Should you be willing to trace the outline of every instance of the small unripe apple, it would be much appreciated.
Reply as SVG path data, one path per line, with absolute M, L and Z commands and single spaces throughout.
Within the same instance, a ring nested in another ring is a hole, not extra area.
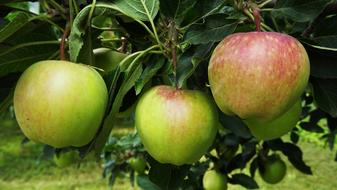
M 56 165 L 61 168 L 66 167 L 76 162 L 77 159 L 79 158 L 77 152 L 73 150 L 69 151 L 63 152 L 60 152 L 58 155 L 56 154 L 55 153 L 53 159 Z
M 268 156 L 268 157 L 264 164 L 260 167 L 259 168 L 259 172 L 261 176 L 264 181 L 271 184 L 275 184 L 279 182 L 285 177 L 286 171 L 286 165 L 283 160 L 282 161 L 278 155 L 277 155 Z
M 140 174 L 144 173 L 144 172 L 146 168 L 146 162 L 144 158 L 137 157 L 133 157 L 129 159 L 129 163 L 132 169 L 136 171 L 136 172 Z
M 244 123 L 246 123 L 251 132 L 257 139 L 262 140 L 269 140 L 281 137 L 282 136 L 291 131 L 296 125 L 299 120 L 301 113 L 302 108 L 301 105 L 301 101 L 299 100 L 288 110 L 284 113 L 278 117 L 271 121 L 266 121 L 255 119 L 248 120 L 244 120 Z
M 92 68 L 86 65 L 77 64 L 65 61 L 48 60 L 36 63 L 29 67 L 21 76 L 16 86 L 14 94 L 14 108 L 16 117 L 19 125 L 24 134 L 30 139 L 34 141 L 44 143 L 57 148 L 72 146 L 78 147 L 83 146 L 90 142 L 96 133 L 102 121 L 105 111 L 108 97 L 107 88 L 104 81 L 99 74 Z
M 115 70 L 118 65 L 127 55 L 107 48 L 98 48 L 94 50 L 93 51 L 95 59 L 95 66 L 104 70 L 104 74 L 103 75 L 109 72 Z
M 203 188 L 206 190 L 226 190 L 227 188 L 227 176 L 214 170 L 209 170 L 207 171 L 206 171 L 203 177 Z
M 216 107 L 209 97 L 200 91 L 190 90 L 181 90 L 168 86 L 155 86 L 144 94 L 139 101 L 136 108 L 135 119 L 135 124 L 141 140 L 149 154 L 160 163 L 167 163 L 176 165 L 191 164 L 199 160 L 202 155 L 206 153 L 207 149 L 211 146 L 217 133 L 218 121 L 218 117 Z
M 274 32 L 249 32 L 247 33 L 238 33 L 227 36 L 223 41 L 218 44 L 211 57 L 208 70 L 209 81 L 213 96 L 218 106 L 225 114 L 236 115 L 243 119 L 251 119 L 272 120 L 278 117 L 287 111 L 300 97 L 307 85 L 310 69 L 308 56 L 305 49 L 298 40 L 288 35 Z

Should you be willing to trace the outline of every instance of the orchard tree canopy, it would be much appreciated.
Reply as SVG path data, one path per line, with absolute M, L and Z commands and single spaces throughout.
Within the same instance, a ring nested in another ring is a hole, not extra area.
M 108 99 L 97 110 L 105 112 L 98 130 L 91 134 L 90 142 L 80 147 L 73 145 L 54 147 L 46 145 L 46 149 L 57 154 L 65 150 L 74 149 L 84 158 L 91 151 L 103 157 L 104 167 L 103 175 L 113 184 L 119 172 L 129 172 L 132 183 L 136 182 L 142 189 L 199 189 L 203 187 L 203 175 L 208 170 L 215 170 L 212 175 L 227 189 L 227 183 L 241 185 L 248 189 L 259 188 L 254 178 L 257 171 L 266 182 L 277 183 L 285 176 L 285 165 L 279 155 L 283 154 L 296 169 L 305 174 L 314 175 L 309 165 L 304 162 L 301 147 L 297 144 L 300 138 L 299 131 L 322 134 L 322 141 L 326 142 L 333 152 L 337 130 L 337 0 L 331 0 L 103 0 L 92 1 L 76 0 L 0 0 L 0 117 L 14 104 L 15 109 L 17 94 L 15 88 L 17 84 L 33 85 L 24 89 L 32 89 L 35 85 L 49 81 L 51 74 L 46 70 L 35 76 L 36 82 L 21 82 L 31 65 L 44 60 L 65 60 L 88 67 L 103 78 L 108 92 Z M 60 101 L 70 102 L 69 107 L 91 93 L 98 94 L 99 87 L 85 88 L 90 74 L 76 72 L 72 76 L 76 82 L 77 87 L 54 89 L 66 92 L 68 96 Z M 28 105 L 45 107 L 38 114 L 48 122 L 55 108 L 49 105 L 60 105 L 60 110 L 65 109 L 63 104 L 48 104 L 56 95 L 48 97 L 47 89 L 39 89 L 39 97 Z M 128 121 L 132 126 L 136 125 L 138 132 L 118 138 L 110 135 L 113 128 L 121 125 L 121 121 Z M 74 118 L 81 118 L 71 108 L 61 117 L 65 123 L 75 124 Z M 61 128 L 70 138 L 79 139 L 79 131 Z M 88 113 L 84 121 L 89 124 L 91 117 L 99 123 L 100 116 Z M 95 101 L 103 101 L 99 94 L 88 102 L 95 106 Z M 175 88 L 157 88 L 157 94 L 148 94 L 158 85 Z M 140 159 L 138 166 L 133 160 L 130 168 L 130 158 Z M 245 103 L 246 99 L 255 103 L 255 107 Z M 48 88 L 56 84 L 47 83 L 43 87 Z M 95 111 L 83 106 L 79 110 Z M 174 132 L 166 126 L 180 128 Z M 177 164 L 162 160 L 178 160 Z M 279 171 L 278 175 L 273 176 L 273 170 Z M 57 80 L 74 84 L 61 78 Z M 205 179 L 210 187 L 214 184 Z M 25 127 L 18 119 L 21 129 Z M 22 117 L 28 120 L 27 112 Z M 272 38 L 273 43 L 264 42 Z M 232 70 L 223 71 L 226 66 Z M 293 81 L 284 76 L 292 76 Z M 250 49 L 257 42 L 256 48 Z M 29 108 L 22 104 L 24 110 Z M 156 155 L 165 156 L 158 159 Z M 137 107 L 138 101 L 142 108 Z M 261 99 L 266 101 L 260 104 Z M 33 124 L 28 127 L 37 127 Z

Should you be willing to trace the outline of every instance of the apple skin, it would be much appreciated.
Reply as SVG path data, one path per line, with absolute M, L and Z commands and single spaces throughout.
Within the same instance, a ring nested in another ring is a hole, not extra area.
M 133 157 L 129 159 L 129 163 L 132 169 L 136 171 L 137 173 L 142 174 L 143 174 L 146 168 L 146 162 L 144 158 L 134 157 Z
M 226 190 L 227 188 L 227 176 L 224 175 L 214 170 L 210 170 L 206 171 L 203 177 L 203 188 L 206 190 Z
M 286 165 L 284 161 L 280 159 L 280 157 L 276 155 L 271 155 L 273 156 L 269 156 L 265 162 L 262 168 L 260 167 L 259 166 L 259 171 L 260 175 L 264 181 L 271 184 L 275 184 L 278 183 L 285 177 L 286 173 Z
M 143 95 L 137 104 L 135 116 L 135 124 L 143 144 L 150 155 L 160 163 L 166 163 L 176 165 L 191 164 L 197 161 L 204 154 L 213 143 L 218 127 L 218 117 L 216 107 L 209 97 L 200 91 L 190 90 L 178 90 L 172 87 L 161 85 L 152 88 Z
M 210 87 L 214 98 L 218 106 L 225 114 L 232 115 L 236 115 L 243 119 L 255 119 L 272 120 L 282 114 L 292 106 L 300 97 L 307 85 L 310 71 L 309 59 L 306 51 L 299 41 L 292 37 L 284 34 L 273 32 L 249 32 L 247 33 L 236 33 L 228 36 L 219 43 L 213 53 L 209 63 L 208 72 Z
M 271 121 L 266 122 L 262 120 L 250 119 L 252 120 L 244 120 L 244 122 L 248 127 L 253 135 L 254 136 L 258 139 L 261 140 L 270 140 L 281 137 L 282 136 L 291 131 L 296 125 L 299 120 L 301 113 L 302 109 L 301 105 L 301 101 L 299 100 L 288 110 L 280 116 Z
M 58 167 L 63 168 L 68 166 L 74 163 L 75 163 L 78 158 L 78 155 L 76 151 L 68 151 L 66 152 L 62 152 L 58 155 L 54 154 L 54 155 L 53 159 L 55 163 Z
M 16 86 L 14 94 L 14 110 L 19 125 L 24 134 L 31 140 L 49 145 L 57 148 L 61 148 L 71 146 L 80 147 L 85 145 L 91 141 L 96 133 L 102 121 L 106 108 L 108 97 L 107 88 L 104 81 L 99 74 L 92 68 L 86 65 L 77 64 L 65 61 L 48 60 L 36 63 L 29 67 L 21 76 Z

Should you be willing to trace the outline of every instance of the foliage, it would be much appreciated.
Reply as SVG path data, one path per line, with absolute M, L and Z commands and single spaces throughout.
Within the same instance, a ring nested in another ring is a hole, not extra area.
M 40 60 L 64 58 L 59 54 L 67 50 L 66 57 L 72 61 L 95 66 L 93 49 L 104 47 L 127 55 L 114 70 L 105 73 L 104 78 L 109 90 L 109 101 L 105 119 L 95 139 L 86 146 L 79 149 L 82 156 L 91 151 L 101 154 L 105 163 L 104 175 L 109 177 L 112 185 L 118 172 L 130 172 L 131 180 L 135 179 L 139 186 L 145 189 L 170 189 L 174 188 L 195 189 L 202 187 L 201 181 L 204 173 L 210 166 L 228 176 L 229 183 L 242 185 L 247 188 L 258 188 L 254 175 L 258 166 L 258 159 L 273 152 L 283 153 L 295 168 L 306 174 L 312 174 L 312 170 L 303 160 L 303 153 L 297 144 L 299 140 L 298 129 L 305 130 L 312 133 L 322 133 L 322 141 L 326 141 L 333 151 L 337 129 L 337 13 L 337 2 L 332 0 L 275 0 L 255 1 L 260 8 L 262 19 L 262 30 L 286 33 L 299 39 L 305 47 L 309 55 L 311 67 L 310 84 L 307 91 L 303 96 L 303 105 L 302 121 L 291 133 L 291 142 L 280 139 L 262 142 L 257 141 L 239 118 L 226 116 L 219 111 L 222 127 L 214 144 L 210 149 L 215 151 L 207 153 L 204 161 L 180 167 L 160 164 L 151 158 L 144 150 L 136 133 L 121 138 L 109 137 L 112 127 L 119 125 L 122 119 L 132 123 L 134 106 L 142 93 L 152 86 L 159 84 L 177 85 L 178 87 L 201 90 L 210 93 L 207 84 L 207 65 L 212 51 L 219 41 L 231 33 L 251 31 L 255 30 L 252 13 L 249 6 L 252 1 L 235 0 L 136 0 L 124 1 L 120 0 L 98 1 L 71 0 L 67 1 L 55 0 L 49 1 L 43 0 L 31 2 L 25 1 L 6 1 L 0 1 L 0 97 L 0 115 L 4 115 L 12 102 L 13 89 L 19 76 L 28 66 Z M 127 165 L 127 158 L 136 155 L 145 156 L 150 166 L 145 174 L 136 176 Z M 250 175 L 238 172 L 245 168 L 250 168 Z M 319 124 L 322 119 L 327 120 L 326 125 Z M 38 10 L 31 8 L 38 6 Z

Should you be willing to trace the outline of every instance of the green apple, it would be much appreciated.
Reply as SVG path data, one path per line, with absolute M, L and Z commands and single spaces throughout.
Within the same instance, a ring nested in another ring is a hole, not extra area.
M 95 66 L 104 70 L 104 74 L 105 73 L 115 70 L 118 65 L 127 55 L 107 48 L 98 48 L 93 51 L 94 52 L 95 62 Z
M 137 173 L 142 174 L 143 174 L 146 168 L 146 162 L 144 158 L 138 157 L 133 157 L 129 159 L 129 163 L 132 169 L 136 171 Z
M 206 190 L 226 190 L 227 188 L 227 176 L 214 170 L 209 170 L 207 171 L 206 171 L 203 177 L 203 188 Z
M 279 156 L 274 154 L 275 155 L 269 156 L 268 156 L 266 160 L 260 168 L 259 166 L 259 171 L 260 175 L 264 181 L 271 184 L 275 184 L 279 182 L 285 177 L 286 173 L 286 165 L 284 161 L 280 159 L 280 157 Z
M 106 108 L 108 97 L 107 88 L 104 81 L 98 72 L 86 65 L 77 64 L 65 61 L 48 60 L 36 63 L 29 67 L 21 76 L 16 86 L 14 94 L 14 110 L 19 125 L 24 134 L 30 139 L 34 141 L 47 144 L 54 147 L 59 148 L 71 146 L 80 147 L 85 145 L 91 141 L 96 133 L 102 121 Z
M 66 167 L 74 163 L 75 163 L 78 158 L 78 155 L 76 151 L 72 150 L 71 151 L 61 152 L 58 155 L 56 154 L 55 153 L 53 159 L 56 165 L 61 168 Z
M 217 109 L 211 99 L 202 92 L 193 90 L 182 90 L 167 86 L 162 85 L 154 87 L 148 91 L 142 96 L 137 105 L 135 115 L 135 125 L 145 148 L 152 157 L 161 163 L 167 163 L 175 165 L 191 164 L 199 160 L 201 156 L 205 153 L 212 144 L 217 133 L 218 121 Z
M 281 137 L 282 136 L 291 131 L 296 125 L 299 120 L 301 113 L 302 108 L 301 107 L 301 101 L 297 101 L 290 109 L 277 118 L 271 121 L 262 121 L 257 119 L 245 120 L 244 121 L 252 133 L 257 139 L 262 140 L 269 140 Z
M 245 120 L 252 119 L 270 121 L 280 116 L 292 107 L 300 97 L 304 91 L 308 82 L 310 71 L 309 59 L 305 49 L 301 43 L 296 39 L 288 35 L 274 32 L 250 32 L 246 33 L 237 33 L 227 36 L 218 45 L 214 51 L 209 62 L 208 73 L 210 87 L 214 98 L 218 106 L 225 114 L 232 115 L 236 115 Z

